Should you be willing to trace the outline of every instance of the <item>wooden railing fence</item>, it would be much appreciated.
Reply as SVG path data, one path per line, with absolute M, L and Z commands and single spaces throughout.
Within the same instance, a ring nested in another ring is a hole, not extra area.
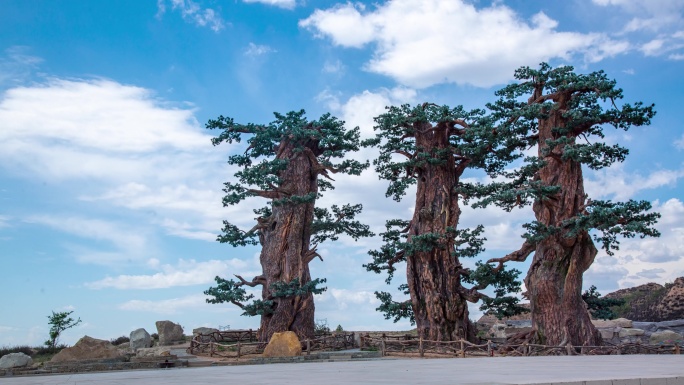
M 462 339 L 455 341 L 437 341 L 425 340 L 414 335 L 390 336 L 384 334 L 379 337 L 372 337 L 368 334 L 360 336 L 360 349 L 365 350 L 379 350 L 383 356 L 401 353 L 412 353 L 424 358 L 425 354 L 454 356 L 464 358 L 468 356 L 538 356 L 561 355 L 610 355 L 633 354 L 681 354 L 681 348 L 678 344 L 668 345 L 651 345 L 636 343 L 626 343 L 617 345 L 607 344 L 603 346 L 589 346 L 575 347 L 568 343 L 563 346 L 552 346 L 526 343 L 520 344 L 496 344 L 491 341 L 481 344 L 476 344 Z
M 256 337 L 257 333 L 251 330 L 236 330 L 216 332 L 205 334 L 201 334 L 194 336 L 187 351 L 189 354 L 207 354 L 212 357 L 216 356 L 228 358 L 239 358 L 248 354 L 261 354 L 266 347 L 266 343 L 258 342 Z M 317 336 L 315 339 L 309 339 L 301 341 L 302 349 L 308 356 L 314 351 L 325 351 L 351 349 L 355 346 L 354 337 L 355 333 L 335 333 Z

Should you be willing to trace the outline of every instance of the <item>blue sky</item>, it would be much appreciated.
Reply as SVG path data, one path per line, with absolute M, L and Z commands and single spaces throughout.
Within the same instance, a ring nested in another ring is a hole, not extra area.
M 47 337 L 49 311 L 73 310 L 85 322 L 64 334 L 63 342 L 72 343 L 85 334 L 100 338 L 115 338 L 142 326 L 152 332 L 156 320 L 171 319 L 189 329 L 201 326 L 257 327 L 259 320 L 242 316 L 235 306 L 206 304 L 203 293 L 217 275 L 241 274 L 246 277 L 259 272 L 257 248 L 233 248 L 214 241 L 224 219 L 250 229 L 257 198 L 241 207 L 221 208 L 222 185 L 235 171 L 225 163 L 230 154 L 245 150 L 238 145 L 212 146 L 205 122 L 222 114 L 243 122 L 270 122 L 274 113 L 304 108 L 312 120 L 329 111 L 351 126 L 359 126 L 364 137 L 372 135 L 373 117 L 383 112 L 385 105 L 429 102 L 477 108 L 494 99 L 493 91 L 512 80 L 514 68 L 546 61 L 553 65 L 570 64 L 583 73 L 603 69 L 624 89 L 625 101 L 655 103 L 658 113 L 650 126 L 624 132 L 608 131 L 607 140 L 630 148 L 628 161 L 599 172 L 587 172 L 586 188 L 593 197 L 605 199 L 647 199 L 664 215 L 658 226 L 664 236 L 655 240 L 627 240 L 613 258 L 601 252 L 585 278 L 585 286 L 594 284 L 603 292 L 649 282 L 666 282 L 684 274 L 684 204 L 681 199 L 684 140 L 680 116 L 684 84 L 684 0 L 463 1 L 411 0 L 356 2 L 281 0 L 37 1 L 5 0 L 0 15 L 0 290 L 4 295 L 0 317 L 0 345 L 41 344 Z M 378 237 L 356 243 L 345 238 L 320 250 L 325 262 L 312 261 L 312 276 L 328 278 L 328 291 L 316 299 L 317 318 L 355 330 L 409 329 L 408 323 L 392 324 L 375 311 L 374 290 L 388 290 L 383 277 L 365 271 L 360 265 L 371 260 L 365 252 L 380 245 Z M 386 186 L 371 169 L 359 177 L 338 177 L 336 190 L 320 202 L 325 205 L 341 202 L 364 203 L 362 220 L 381 232 L 385 218 L 411 217 L 411 194 L 400 204 L 383 197 Z M 462 226 L 486 225 L 487 250 L 483 258 L 500 256 L 520 247 L 521 224 L 532 218 L 530 209 L 504 213 L 494 208 L 476 212 L 464 207 Z M 365 150 L 354 157 L 373 158 L 374 150 Z

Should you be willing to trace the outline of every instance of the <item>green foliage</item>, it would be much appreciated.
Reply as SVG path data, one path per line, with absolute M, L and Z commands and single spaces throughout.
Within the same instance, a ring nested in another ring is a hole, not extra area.
M 346 204 L 341 207 L 333 204 L 330 209 L 316 207 L 314 210 L 314 220 L 311 227 L 312 237 L 312 244 L 317 245 L 329 240 L 334 241 L 338 240 L 340 234 L 345 234 L 356 240 L 362 237 L 367 237 L 375 235 L 369 230 L 369 226 L 362 224 L 358 221 L 354 220 L 355 216 L 361 212 L 362 208 L 360 204 L 354 205 Z
M 521 272 L 516 269 L 512 269 L 508 270 L 504 268 L 498 270 L 488 263 L 484 263 L 477 261 L 475 269 L 470 271 L 463 277 L 463 281 L 472 285 L 476 288 L 493 288 L 494 296 L 482 296 L 480 299 L 482 303 L 479 309 L 486 313 L 493 314 L 499 319 L 527 312 L 527 309 L 519 305 L 519 298 L 509 295 L 511 293 L 519 293 L 521 290 L 519 276 Z
M 245 289 L 243 288 L 244 282 L 237 282 L 233 280 L 226 280 L 216 275 L 215 279 L 217 286 L 204 291 L 204 294 L 214 298 L 206 298 L 206 303 L 217 304 L 229 302 L 243 309 L 243 315 L 251 316 L 272 314 L 276 304 L 275 299 L 282 298 L 289 298 L 309 294 L 320 294 L 326 290 L 326 288 L 317 286 L 326 282 L 326 279 L 314 279 L 302 285 L 297 277 L 289 282 L 273 282 L 269 288 L 271 293 L 267 298 L 254 300 L 250 303 L 245 303 L 255 297 L 251 294 L 247 294 Z
M 616 313 L 611 308 L 616 306 L 620 306 L 624 305 L 626 301 L 624 299 L 602 298 L 596 287 L 593 285 L 586 291 L 582 294 L 582 298 L 587 305 L 589 310 L 594 318 L 599 319 L 609 319 L 607 320 L 618 318 Z
M 49 338 L 44 344 L 53 350 L 57 349 L 57 342 L 62 332 L 76 326 L 82 322 L 80 317 L 76 320 L 69 316 L 73 313 L 73 311 L 63 312 L 57 312 L 52 311 L 52 315 L 48 316 L 48 324 L 50 325 Z
M 344 329 L 343 328 L 339 323 L 335 330 L 337 332 L 344 332 Z
M 380 305 L 376 310 L 382 313 L 385 319 L 392 319 L 395 323 L 402 319 L 408 319 L 412 325 L 415 325 L 415 315 L 411 301 L 412 300 L 407 300 L 400 302 L 393 301 L 391 294 L 387 292 L 380 292 L 376 291 L 375 294 L 378 299 L 381 303 Z M 408 291 L 408 286 L 406 286 L 405 295 Z M 406 285 L 401 285 L 400 288 L 401 289 Z

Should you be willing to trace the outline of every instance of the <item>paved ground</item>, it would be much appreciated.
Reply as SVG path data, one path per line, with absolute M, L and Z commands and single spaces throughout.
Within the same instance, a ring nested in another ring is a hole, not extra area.
M 684 355 L 659 356 L 652 355 L 621 356 L 519 357 L 451 359 L 402 359 L 353 362 L 333 362 L 255 365 L 97 373 L 65 375 L 21 377 L 0 377 L 0 385 L 26 385 L 49 384 L 79 385 L 94 384 L 106 385 L 117 384 L 137 385 L 212 384 L 238 384 L 242 385 L 263 384 L 323 385 L 346 384 L 451 384 L 529 384 L 552 383 L 599 385 L 684 385 Z

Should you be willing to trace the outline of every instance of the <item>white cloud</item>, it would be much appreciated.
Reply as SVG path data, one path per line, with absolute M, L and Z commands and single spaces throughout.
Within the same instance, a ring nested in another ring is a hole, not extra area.
M 29 78 L 31 73 L 37 68 L 37 65 L 43 61 L 40 57 L 34 56 L 30 54 L 30 48 L 23 46 L 12 46 L 4 50 L 4 57 L 0 57 L 0 86 L 21 84 Z
M 116 277 L 109 277 L 93 282 L 86 283 L 85 286 L 91 289 L 116 288 L 121 290 L 138 289 L 155 289 L 204 284 L 213 282 L 216 275 L 225 276 L 244 269 L 248 266 L 247 262 L 235 258 L 233 259 L 220 261 L 216 260 L 212 260 L 204 262 L 198 262 L 194 260 L 179 260 L 177 266 L 167 265 L 162 265 L 157 267 L 162 271 L 149 275 L 120 275 Z M 158 260 L 157 263 L 151 263 L 152 266 L 158 265 Z
M 677 170 L 659 170 L 652 172 L 647 176 L 643 176 L 633 172 L 626 172 L 622 163 L 617 163 L 609 167 L 586 176 L 584 182 L 586 190 L 590 197 L 597 198 L 609 198 L 620 201 L 632 198 L 638 191 L 653 189 L 666 186 L 675 186 L 679 178 L 684 177 L 684 168 Z
M 329 37 L 335 45 L 358 48 L 374 42 L 374 56 L 365 66 L 368 71 L 388 75 L 404 85 L 421 88 L 441 83 L 469 84 L 486 87 L 505 82 L 512 78 L 513 70 L 521 66 L 557 58 L 566 60 L 577 54 L 584 55 L 586 61 L 597 61 L 623 52 L 629 48 L 628 44 L 610 39 L 604 35 L 556 31 L 558 22 L 539 12 L 528 23 L 510 8 L 498 2 L 489 7 L 479 9 L 466 1 L 412 0 L 396 0 L 380 4 L 370 12 L 360 5 L 351 3 L 342 4 L 326 10 L 317 10 L 306 19 L 300 21 L 300 26 L 309 29 L 318 37 Z
M 653 211 L 661 213 L 662 217 L 654 227 L 662 233 L 660 238 L 645 238 L 621 239 L 620 250 L 616 251 L 614 256 L 608 256 L 601 250 L 596 260 L 585 275 L 585 283 L 596 285 L 600 291 L 629 287 L 655 281 L 656 279 L 659 283 L 672 281 L 676 278 L 684 275 L 684 204 L 680 199 L 673 198 L 663 202 L 657 201 L 653 202 Z
M 251 42 L 250 42 L 247 49 L 245 49 L 244 54 L 247 56 L 261 56 L 272 52 L 276 52 L 274 49 L 267 45 L 258 45 Z
M 70 250 L 75 259 L 80 262 L 108 265 L 126 261 L 138 260 L 146 257 L 146 254 L 150 252 L 151 246 L 148 241 L 148 236 L 144 230 L 131 225 L 102 220 L 70 216 L 36 215 L 25 218 L 24 222 L 42 225 L 86 239 L 103 242 L 113 249 L 112 251 L 102 251 L 101 247 L 97 249 L 66 243 L 65 247 Z
M 164 300 L 131 300 L 121 304 L 117 307 L 121 310 L 143 312 L 148 312 L 165 315 L 178 313 L 182 310 L 201 308 L 207 306 L 206 299 L 209 297 L 200 294 Z
M 288 9 L 294 9 L 296 6 L 296 0 L 243 0 L 243 2 L 248 3 L 260 3 L 281 8 Z
M 0 228 L 4 227 L 8 227 L 9 226 L 8 222 L 9 222 L 11 218 L 9 216 L 1 215 L 0 216 Z
M 158 10 L 157 17 L 160 18 L 166 11 L 166 6 L 167 2 L 171 3 L 172 9 L 180 12 L 184 20 L 201 27 L 208 27 L 215 32 L 218 32 L 225 27 L 225 23 L 217 11 L 211 8 L 203 8 L 197 3 L 190 0 L 157 0 Z

